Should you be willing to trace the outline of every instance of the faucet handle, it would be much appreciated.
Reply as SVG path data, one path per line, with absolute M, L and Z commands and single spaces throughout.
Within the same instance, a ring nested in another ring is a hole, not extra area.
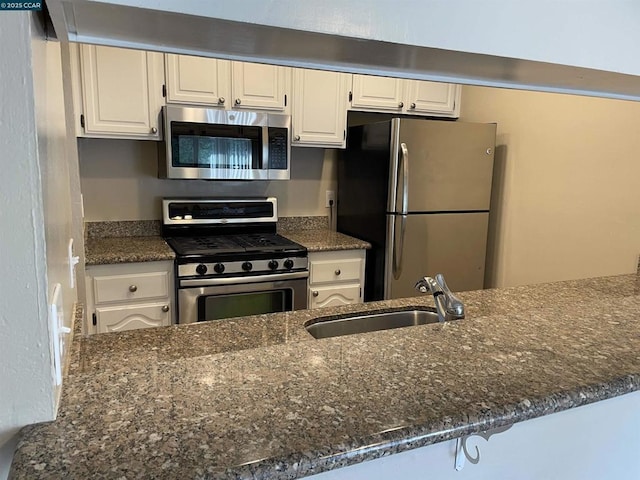
M 431 277 L 427 277 L 425 276 L 416 283 L 415 288 L 422 293 L 432 293 L 430 294 L 442 293 L 442 289 L 441 289 L 439 284 Z
M 462 301 L 452 293 L 447 284 L 444 278 L 443 274 L 439 273 L 435 276 L 435 283 L 437 283 L 441 290 L 444 294 L 445 300 L 445 307 L 447 312 L 460 318 L 464 318 L 464 305 Z

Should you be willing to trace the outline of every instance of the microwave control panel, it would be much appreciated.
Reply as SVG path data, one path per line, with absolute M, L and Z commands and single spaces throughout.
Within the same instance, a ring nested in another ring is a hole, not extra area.
M 288 161 L 287 157 L 288 149 L 288 129 L 282 128 L 269 127 L 268 131 L 269 139 L 269 169 L 275 169 L 286 170 L 288 167 Z

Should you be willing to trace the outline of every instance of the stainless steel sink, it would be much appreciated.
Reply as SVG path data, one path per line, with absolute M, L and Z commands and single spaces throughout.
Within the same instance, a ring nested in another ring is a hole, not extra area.
M 418 309 L 405 310 L 386 312 L 376 312 L 360 313 L 335 317 L 319 318 L 304 326 L 310 334 L 317 339 L 383 330 L 412 326 L 434 323 L 438 323 L 438 316 L 435 311 Z

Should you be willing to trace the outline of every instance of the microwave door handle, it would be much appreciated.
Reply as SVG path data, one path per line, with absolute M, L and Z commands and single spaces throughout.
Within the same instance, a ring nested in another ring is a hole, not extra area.
M 261 169 L 267 172 L 270 166 L 269 163 L 270 163 L 269 156 L 269 128 L 267 124 L 262 127 L 262 144 L 263 148 L 262 155 L 263 155 Z M 251 168 L 250 164 L 247 168 Z

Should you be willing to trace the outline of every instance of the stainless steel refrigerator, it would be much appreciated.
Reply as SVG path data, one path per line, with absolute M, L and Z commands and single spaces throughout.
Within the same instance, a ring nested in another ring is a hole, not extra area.
M 495 143 L 496 125 L 421 119 L 395 118 L 391 120 L 349 128 L 346 149 L 338 162 L 337 231 L 371 242 L 373 248 L 367 252 L 364 296 L 366 301 L 414 296 L 418 294 L 413 288 L 417 280 L 426 275 L 444 274 L 450 288 L 455 292 L 483 288 Z

